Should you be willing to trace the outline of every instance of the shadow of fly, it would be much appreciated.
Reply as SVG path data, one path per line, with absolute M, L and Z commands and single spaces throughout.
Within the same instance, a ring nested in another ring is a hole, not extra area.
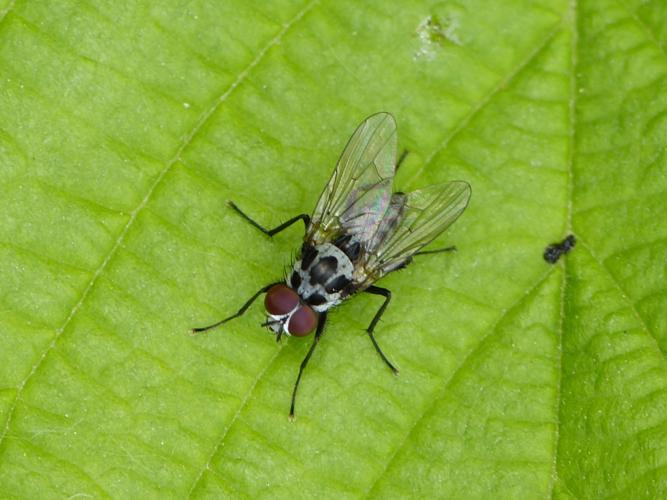
M 348 142 L 329 181 L 322 192 L 312 215 L 301 214 L 272 229 L 266 229 L 230 201 L 229 206 L 251 225 L 271 237 L 301 220 L 305 226 L 305 233 L 298 259 L 285 280 L 263 286 L 234 314 L 208 326 L 192 329 L 193 333 L 210 330 L 242 315 L 261 294 L 265 294 L 266 321 L 262 324 L 275 334 L 277 342 L 284 336 L 306 336 L 315 331 L 314 340 L 300 366 L 292 394 L 289 416 L 294 417 L 296 395 L 302 375 L 323 333 L 329 310 L 359 292 L 382 296 L 384 300 L 366 330 L 377 353 L 395 375 L 399 371 L 382 351 L 374 336 L 374 329 L 388 306 L 392 296 L 390 290 L 373 285 L 382 277 L 409 264 L 414 256 L 449 251 L 455 247 L 425 251 L 421 250 L 450 226 L 466 208 L 471 194 L 470 184 L 463 181 L 453 181 L 406 193 L 392 191 L 393 178 L 405 155 L 396 163 L 397 143 L 396 121 L 390 113 L 381 112 L 371 116 L 361 123 Z

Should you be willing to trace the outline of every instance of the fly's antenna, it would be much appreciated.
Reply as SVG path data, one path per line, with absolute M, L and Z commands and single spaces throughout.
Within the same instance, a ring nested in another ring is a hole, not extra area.
M 274 319 L 270 319 L 260 325 L 260 326 L 265 327 L 269 327 L 273 325 L 279 324 L 282 326 L 276 334 L 276 342 L 280 342 L 281 338 L 283 334 L 283 328 L 285 321 L 283 320 Z
M 270 319 L 265 322 L 260 324 L 261 327 L 269 327 L 275 324 L 281 323 L 282 324 L 283 322 L 279 320 L 275 319 Z

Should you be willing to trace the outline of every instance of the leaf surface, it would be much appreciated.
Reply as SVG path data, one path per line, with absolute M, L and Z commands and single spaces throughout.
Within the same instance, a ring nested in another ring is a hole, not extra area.
M 31 2 L 4 0 L 0 8 L 0 491 L 7 497 L 233 497 L 660 498 L 667 488 L 667 91 L 667 8 L 661 0 L 503 0 L 496 2 L 329 2 L 324 0 L 264 2 Z M 336 310 L 307 370 L 298 397 L 296 422 L 288 422 L 289 395 L 309 340 L 295 338 L 277 346 L 261 327 L 261 303 L 221 330 L 192 338 L 187 330 L 231 314 L 259 287 L 281 277 L 300 241 L 303 228 L 295 226 L 269 240 L 225 207 L 230 198 L 267 227 L 311 210 L 346 141 L 359 122 L 376 111 L 391 111 L 398 121 L 399 145 L 410 153 L 396 180 L 398 189 L 409 190 L 453 179 L 467 180 L 474 188 L 470 208 L 432 248 L 456 244 L 458 253 L 417 257 L 415 264 L 380 281 L 395 295 L 375 334 L 386 353 L 402 370 L 396 379 L 381 362 L 363 331 L 380 305 L 378 297 L 360 296 Z M 578 245 L 553 266 L 541 259 L 544 248 L 571 233 Z

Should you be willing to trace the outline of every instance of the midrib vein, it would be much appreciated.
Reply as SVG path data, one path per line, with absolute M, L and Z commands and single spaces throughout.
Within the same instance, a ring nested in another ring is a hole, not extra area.
M 504 89 L 547 48 L 549 44 L 564 27 L 568 20 L 568 16 L 564 15 L 561 21 L 556 24 L 546 35 L 541 43 L 534 49 L 504 78 L 487 93 L 482 99 L 457 125 L 438 147 L 427 157 L 422 167 L 413 178 L 417 177 L 429 164 L 437 154 L 448 146 L 452 139 L 465 129 L 476 115 L 492 102 L 493 98 Z M 550 268 L 547 272 L 542 275 L 534 286 L 530 287 L 527 292 L 508 308 L 504 310 L 489 332 L 457 367 L 452 374 L 444 383 L 440 391 L 446 388 L 466 363 L 468 359 L 480 346 L 484 344 L 494 332 L 496 327 L 509 312 L 519 305 L 545 281 L 554 269 Z M 371 496 L 376 487 L 387 473 L 391 465 L 395 460 L 400 450 L 405 447 L 418 425 L 435 405 L 439 398 L 434 398 L 434 402 L 415 420 L 410 428 L 388 458 L 383 469 L 371 483 L 364 496 L 367 498 Z M 567 223 L 569 228 L 572 213 L 568 213 Z M 571 212 L 571 204 L 568 202 L 568 211 Z M 571 172 L 571 163 L 568 171 Z M 568 184 L 568 189 L 572 188 Z
M 578 50 L 577 0 L 571 0 L 569 16 L 571 25 L 571 47 L 569 101 L 569 137 L 570 145 L 567 163 L 567 197 L 565 233 L 570 235 L 573 231 L 572 224 L 574 187 L 573 166 L 575 157 L 577 120 L 576 113 L 578 85 L 577 78 Z M 555 424 L 553 443 L 553 454 L 551 475 L 547 498 L 553 498 L 556 485 L 559 481 L 558 468 L 558 452 L 560 444 L 560 429 L 562 418 L 562 390 L 563 368 L 563 346 L 565 331 L 565 302 L 567 291 L 567 259 L 563 258 L 560 263 L 562 275 L 559 298 L 560 302 L 559 321 L 557 335 L 557 377 L 555 391 Z

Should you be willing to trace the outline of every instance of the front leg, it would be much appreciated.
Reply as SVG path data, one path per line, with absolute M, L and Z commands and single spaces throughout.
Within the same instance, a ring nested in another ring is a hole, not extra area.
M 293 224 L 299 220 L 303 220 L 305 227 L 307 228 L 310 222 L 310 216 L 306 214 L 301 214 L 294 217 L 272 229 L 266 229 L 242 211 L 233 201 L 229 201 L 228 204 L 233 209 L 252 225 L 270 237 L 280 232 Z
M 314 340 L 310 348 L 300 366 L 297 378 L 294 387 L 291 400 L 291 403 L 289 416 L 290 420 L 294 420 L 295 402 L 297 392 L 303 372 L 308 363 L 310 358 L 312 355 L 315 348 L 318 344 L 321 336 L 323 332 L 326 321 L 327 313 L 325 312 L 320 314 Z
M 245 312 L 252 304 L 257 298 L 257 297 L 263 293 L 266 293 L 269 289 L 278 284 L 282 284 L 284 282 L 275 282 L 277 283 L 272 283 L 263 287 L 259 290 L 234 314 L 213 324 L 203 327 L 199 327 L 191 329 L 191 333 L 194 334 L 210 330 L 219 326 L 227 322 L 244 314 Z

